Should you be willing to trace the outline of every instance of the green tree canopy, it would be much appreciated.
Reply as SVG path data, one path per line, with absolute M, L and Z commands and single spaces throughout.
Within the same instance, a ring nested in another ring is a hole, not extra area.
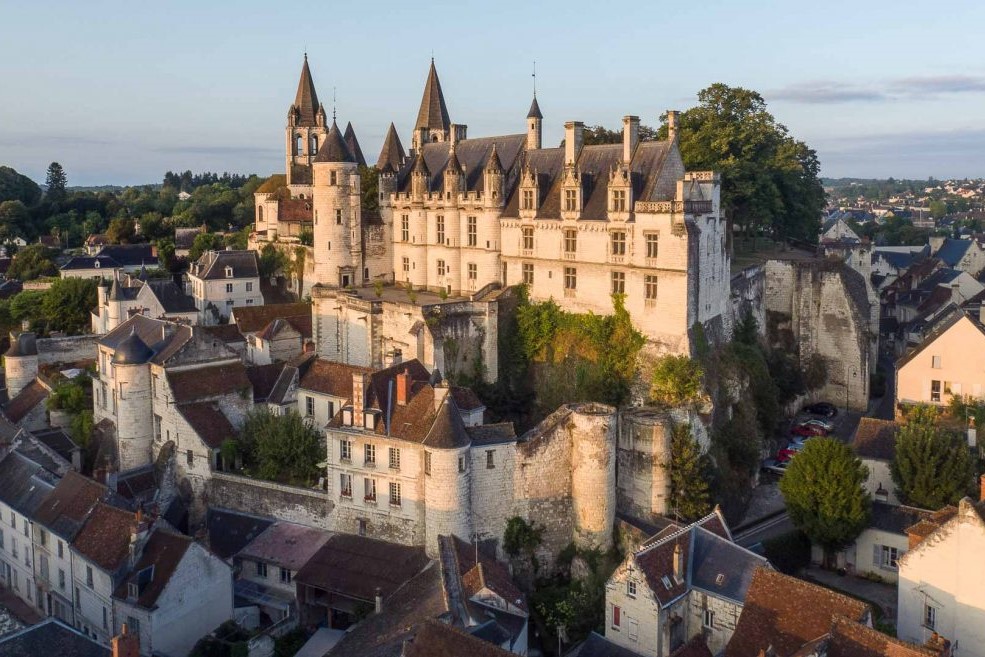
M 298 413 L 291 411 L 284 415 L 274 415 L 265 407 L 259 407 L 249 413 L 237 441 L 237 446 L 244 459 L 245 467 L 255 469 L 256 475 L 264 479 L 301 485 L 312 485 L 320 473 L 317 463 L 324 459 L 324 452 L 318 431 L 308 424 Z
M 948 504 L 957 503 L 973 486 L 974 466 L 971 454 L 960 433 L 941 427 L 938 409 L 928 405 L 912 408 L 896 435 L 895 457 L 891 466 L 891 472 L 900 502 L 921 508 L 936 510 Z
M 196 235 L 192 245 L 189 250 L 189 259 L 192 261 L 197 261 L 203 253 L 212 250 L 220 250 L 224 248 L 224 239 L 221 234 L 207 232 Z
M 697 403 L 702 398 L 704 370 L 698 361 L 683 355 L 665 355 L 658 360 L 654 368 L 650 393 L 653 401 L 670 406 L 680 406 Z
M 813 542 L 823 547 L 827 561 L 833 553 L 853 541 L 865 527 L 869 517 L 870 499 L 863 486 L 868 474 L 860 460 L 847 445 L 833 438 L 816 438 L 807 442 L 802 452 L 792 460 L 779 485 L 791 519 Z
M 60 203 L 65 200 L 66 196 L 67 177 L 63 168 L 58 162 L 52 162 L 47 169 L 45 185 L 46 189 L 45 197 L 49 201 L 56 204 Z
M 40 200 L 42 195 L 42 190 L 35 182 L 8 166 L 0 166 L 0 202 L 11 200 L 20 201 L 27 206 L 32 206 Z
M 261 277 L 268 277 L 276 275 L 277 273 L 286 271 L 290 264 L 290 260 L 286 254 L 271 243 L 267 243 L 262 247 L 259 258 L 259 272 Z
M 57 275 L 58 271 L 47 248 L 40 244 L 32 244 L 20 250 L 13 258 L 7 273 L 7 278 L 25 281 L 31 280 L 46 276 L 52 276 Z
M 702 453 L 700 445 L 691 434 L 690 425 L 682 424 L 672 428 L 671 445 L 671 460 L 668 466 L 670 472 L 671 488 L 670 508 L 686 521 L 693 521 L 707 514 L 710 509 L 710 492 L 707 474 L 708 466 L 707 457 Z
M 41 314 L 47 325 L 48 331 L 61 331 L 72 336 L 90 331 L 92 309 L 96 306 L 98 298 L 97 283 L 94 279 L 74 278 L 60 278 L 54 281 L 49 289 L 45 291 L 41 304 Z
M 136 241 L 136 231 L 135 222 L 131 219 L 127 217 L 116 217 L 110 223 L 107 229 L 106 234 L 111 243 L 118 244 L 129 244 Z
M 28 209 L 22 201 L 18 200 L 0 201 L 0 225 L 7 236 L 22 234 L 24 227 L 28 225 L 30 221 L 30 214 Z

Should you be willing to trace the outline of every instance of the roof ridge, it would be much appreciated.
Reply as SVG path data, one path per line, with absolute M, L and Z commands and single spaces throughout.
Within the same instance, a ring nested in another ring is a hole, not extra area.
M 666 543 L 672 539 L 682 536 L 693 528 L 700 525 L 709 520 L 720 516 L 716 509 L 701 518 L 660 539 L 648 544 L 645 540 L 642 548 L 633 554 L 637 556 L 649 551 L 653 548 Z M 728 531 L 727 525 L 726 530 Z

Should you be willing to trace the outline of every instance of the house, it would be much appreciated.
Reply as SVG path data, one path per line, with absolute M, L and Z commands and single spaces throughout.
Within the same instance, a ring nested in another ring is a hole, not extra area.
M 938 405 L 946 405 L 952 396 L 962 395 L 977 398 L 982 397 L 985 384 L 985 327 L 982 323 L 982 315 L 956 309 L 944 315 L 928 333 L 921 343 L 896 362 L 896 405 L 928 403 Z
M 724 657 L 754 657 L 768 653 L 776 657 L 798 657 L 811 653 L 801 651 L 822 639 L 829 633 L 836 617 L 843 617 L 854 623 L 871 626 L 871 612 L 868 605 L 858 600 L 805 581 L 765 568 L 756 569 L 749 584 L 744 606 L 734 631 L 724 651 Z
M 232 569 L 217 556 L 188 537 L 155 528 L 140 551 L 139 558 L 133 559 L 129 572 L 113 593 L 114 626 L 117 632 L 128 632 L 139 637 L 140 655 L 187 655 L 200 638 L 210 633 L 233 616 L 233 592 Z
M 210 507 L 207 512 L 205 525 L 207 533 L 207 544 L 210 550 L 231 565 L 236 554 L 266 529 L 272 525 L 275 521 L 271 519 L 227 510 L 214 507 Z
M 56 619 L 47 619 L 39 623 L 0 637 L 0 653 L 6 657 L 37 657 L 42 655 L 52 657 L 136 657 L 136 655 L 116 652 L 86 636 L 69 625 Z
M 843 213 L 837 212 L 826 218 L 822 224 L 820 235 L 820 242 L 840 242 L 849 241 L 857 243 L 860 241 L 858 234 L 850 227 Z
M 71 257 L 60 269 L 61 278 L 78 277 L 110 280 L 124 273 L 137 275 L 142 269 L 157 268 L 159 263 L 156 247 L 150 244 L 105 245 L 92 255 Z
M 35 379 L 24 388 L 3 407 L 3 413 L 8 420 L 18 426 L 31 431 L 39 431 L 48 428 L 48 418 L 46 402 L 51 392 L 50 386 L 40 380 Z
M 372 373 L 371 369 L 337 363 L 312 356 L 305 359 L 299 359 L 297 366 L 299 374 L 296 397 L 297 401 L 296 411 L 303 417 L 308 418 L 312 425 L 323 430 L 348 401 L 352 395 L 352 385 L 353 375 L 362 375 L 369 377 Z
M 742 612 L 754 572 L 769 565 L 766 559 L 735 544 L 721 512 L 716 508 L 712 513 L 689 525 L 682 527 L 672 523 L 646 541 L 617 567 L 606 585 L 605 640 L 646 657 L 668 657 L 697 636 L 701 636 L 711 653 L 718 654 L 729 641 Z
M 293 580 L 297 574 L 329 539 L 330 535 L 324 531 L 287 522 L 278 521 L 268 527 L 235 554 L 234 561 L 240 574 L 235 584 L 237 598 L 256 604 L 267 617 L 266 625 L 291 617 L 298 619 L 297 588 Z
M 15 450 L 11 450 L 0 461 L 0 583 L 29 606 L 40 610 L 44 609 L 35 577 L 36 560 L 33 545 L 35 534 L 39 529 L 33 524 L 36 511 L 57 481 L 57 477 L 38 463 Z M 44 568 L 39 568 L 47 577 L 49 564 L 44 562 Z
M 289 303 L 258 306 L 246 306 L 234 309 L 229 322 L 236 325 L 248 343 L 246 355 L 248 362 L 260 365 L 281 361 L 287 361 L 301 354 L 311 339 L 311 305 L 306 303 Z
M 510 657 L 511 653 L 488 642 L 436 620 L 430 620 L 422 625 L 414 636 L 408 640 L 400 654 L 400 657 L 454 657 L 465 655 L 472 657 Z
M 935 257 L 943 261 L 947 266 L 964 271 L 975 277 L 985 268 L 985 250 L 977 241 L 968 239 L 956 239 L 940 237 L 931 237 L 929 241 L 931 253 Z
M 901 639 L 922 644 L 937 636 L 950 640 L 956 654 L 971 657 L 985 656 L 985 588 L 982 584 L 982 571 L 977 565 L 978 559 L 985 549 L 985 503 L 965 497 L 956 507 L 946 507 L 909 528 L 909 549 L 899 560 L 897 634 Z
M 263 305 L 264 301 L 260 288 L 259 261 L 256 251 L 207 251 L 190 268 L 188 273 L 189 291 L 200 314 L 199 323 L 209 325 L 224 323 L 229 319 L 233 308 L 242 306 Z
M 104 334 L 110 332 L 133 315 L 140 314 L 148 317 L 192 324 L 197 323 L 199 315 L 193 300 L 170 279 L 157 279 L 145 280 L 127 275 L 112 278 L 109 285 L 101 285 L 98 289 L 97 306 L 92 312 L 91 323 L 93 333 Z
M 835 616 L 829 632 L 798 653 L 798 657 L 951 657 L 951 647 L 944 639 L 923 645 L 918 645 L 897 639 L 864 624 L 856 622 L 842 616 Z
M 105 234 L 100 234 L 92 234 L 87 237 L 85 243 L 85 250 L 87 255 L 92 256 L 96 254 L 100 250 L 111 243 L 109 237 Z
M 187 258 L 194 243 L 195 238 L 199 235 L 206 232 L 205 225 L 193 228 L 175 228 L 174 240 L 175 246 L 175 255 L 178 257 Z
M 873 499 L 891 504 L 899 504 L 891 474 L 891 465 L 895 455 L 895 446 L 897 426 L 896 422 L 869 417 L 862 417 L 859 422 L 851 443 L 852 449 L 862 462 L 868 472 L 864 487 Z

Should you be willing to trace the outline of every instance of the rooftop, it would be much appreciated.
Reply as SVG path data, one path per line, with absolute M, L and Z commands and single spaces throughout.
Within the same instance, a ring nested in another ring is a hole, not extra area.
M 43 655 L 62 657 L 111 657 L 111 650 L 89 638 L 55 618 L 49 618 L 37 624 L 7 635 L 0 637 L 0 653 L 5 657 L 36 657 Z
M 153 609 L 159 597 L 164 591 L 171 578 L 193 541 L 190 537 L 175 534 L 160 530 L 155 530 L 145 544 L 140 558 L 130 573 L 121 583 L 113 594 L 116 598 L 128 601 L 146 609 Z M 137 585 L 137 598 L 130 598 L 129 584 Z
M 81 530 L 76 536 L 72 544 L 74 549 L 84 558 L 107 572 L 116 572 L 125 562 L 129 554 L 131 534 L 135 531 L 137 524 L 135 514 L 101 502 L 96 504 Z
M 236 556 L 240 558 L 270 563 L 294 571 L 300 570 L 329 539 L 330 534 L 321 530 L 288 522 L 278 521 L 266 529 L 244 547 Z
M 858 457 L 889 461 L 893 460 L 895 453 L 895 440 L 897 425 L 894 421 L 885 420 L 869 417 L 862 417 L 859 422 L 852 440 L 852 446 Z

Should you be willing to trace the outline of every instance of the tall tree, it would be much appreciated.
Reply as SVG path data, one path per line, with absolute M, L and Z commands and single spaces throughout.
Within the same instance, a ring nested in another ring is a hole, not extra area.
M 46 198 L 53 203 L 60 203 L 64 201 L 66 196 L 67 177 L 63 168 L 58 162 L 52 162 L 47 169 L 46 178 Z
M 42 195 L 42 190 L 35 182 L 8 166 L 0 166 L 0 202 L 11 200 L 19 200 L 27 206 L 31 206 L 38 202 Z
M 15 255 L 7 272 L 7 277 L 13 279 L 24 281 L 31 280 L 44 276 L 52 276 L 57 275 L 58 271 L 47 250 L 42 244 L 33 244 L 22 249 Z
M 74 278 L 60 278 L 54 281 L 49 289 L 44 294 L 41 305 L 41 310 L 49 331 L 61 331 L 72 336 L 88 332 L 91 324 L 91 313 L 97 304 L 97 283 L 94 279 Z
M 710 495 L 707 472 L 707 458 L 702 452 L 699 444 L 691 434 L 690 425 L 683 424 L 673 427 L 671 438 L 671 460 L 668 465 L 671 487 L 670 508 L 686 521 L 693 521 L 707 514 L 710 508 Z
M 869 519 L 870 498 L 862 486 L 868 475 L 866 468 L 846 444 L 831 438 L 816 438 L 809 441 L 802 452 L 793 459 L 779 484 L 792 522 L 814 542 L 824 549 L 826 563 L 830 563 L 833 553 L 851 543 L 865 527 Z
M 317 463 L 324 458 L 319 432 L 304 420 L 298 413 L 291 411 L 284 415 L 274 415 L 264 406 L 249 413 L 237 441 L 237 449 L 243 454 L 246 467 L 256 468 L 256 473 L 261 478 L 283 482 L 310 485 L 318 475 Z
M 971 454 L 960 433 L 941 427 L 939 413 L 936 408 L 926 405 L 912 409 L 897 433 L 894 460 L 891 467 L 892 478 L 897 488 L 897 495 L 903 503 L 922 508 L 935 510 L 943 506 L 958 502 L 973 487 L 974 465 Z

